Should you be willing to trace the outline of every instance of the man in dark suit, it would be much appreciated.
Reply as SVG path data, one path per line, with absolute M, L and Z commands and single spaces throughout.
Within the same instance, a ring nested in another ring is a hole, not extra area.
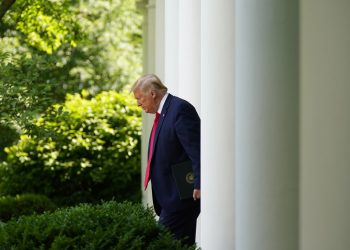
M 148 74 L 138 79 L 132 89 L 138 104 L 146 113 L 156 114 L 155 122 L 152 129 L 149 143 L 148 162 L 144 187 L 146 189 L 150 179 L 152 183 L 152 195 L 154 207 L 160 223 L 171 231 L 176 239 L 180 239 L 184 243 L 190 245 L 195 244 L 196 223 L 200 211 L 200 119 L 194 107 L 188 102 L 168 93 L 167 89 L 156 75 L 152 74 Z M 179 163 L 187 162 L 191 162 L 194 177 L 193 192 L 192 197 L 185 199 L 180 199 L 179 194 L 172 171 L 172 166 Z

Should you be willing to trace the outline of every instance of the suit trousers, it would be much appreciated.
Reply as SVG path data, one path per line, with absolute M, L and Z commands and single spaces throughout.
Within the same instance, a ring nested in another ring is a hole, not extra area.
M 197 219 L 199 215 L 200 211 L 200 201 L 196 201 L 193 206 L 185 210 L 168 213 L 164 209 L 160 212 L 159 223 L 165 227 L 170 230 L 173 235 L 174 239 L 181 240 L 182 243 L 189 246 L 195 244 L 196 229 Z

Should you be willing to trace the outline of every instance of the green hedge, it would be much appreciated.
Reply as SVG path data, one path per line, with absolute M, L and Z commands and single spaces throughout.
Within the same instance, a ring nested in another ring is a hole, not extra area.
M 130 93 L 125 94 L 109 91 L 100 94 L 93 98 L 89 98 L 88 93 L 84 92 L 80 95 L 68 95 L 66 102 L 61 105 L 57 104 L 49 108 L 44 115 L 37 120 L 28 131 L 23 134 L 19 143 L 6 149 L 7 159 L 0 167 L 0 195 L 15 195 L 23 193 L 35 193 L 45 195 L 59 205 L 71 205 L 83 202 L 97 202 L 110 199 L 140 201 L 140 146 L 141 124 L 141 113 Z
M 151 210 L 143 208 L 141 204 L 133 204 L 129 202 L 117 203 L 115 200 L 97 205 L 82 204 L 73 208 L 59 209 L 52 213 L 45 213 L 41 215 L 35 215 L 23 217 L 16 221 L 12 220 L 7 223 L 0 226 L 0 249 L 72 249 L 99 249 L 142 250 L 146 249 L 159 250 L 183 250 L 195 249 L 195 246 L 188 247 L 182 246 L 179 241 L 173 240 L 170 234 L 162 228 L 157 223 Z
M 23 215 L 29 215 L 35 213 L 42 213 L 45 211 L 51 211 L 56 209 L 56 205 L 49 199 L 46 196 L 33 194 L 24 194 L 22 195 L 18 195 L 14 197 L 6 196 L 0 197 L 0 221 L 4 222 L 9 220 L 12 218 L 17 218 Z

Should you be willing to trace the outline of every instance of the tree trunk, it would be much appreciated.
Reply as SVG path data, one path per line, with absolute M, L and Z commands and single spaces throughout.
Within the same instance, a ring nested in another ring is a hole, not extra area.
M 17 0 L 2 0 L 0 8 L 0 21 L 9 9 L 15 2 Z

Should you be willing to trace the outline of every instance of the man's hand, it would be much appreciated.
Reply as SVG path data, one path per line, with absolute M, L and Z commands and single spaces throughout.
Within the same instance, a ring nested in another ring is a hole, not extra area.
M 199 189 L 194 189 L 193 194 L 193 199 L 195 200 L 199 200 L 201 196 L 201 193 Z

